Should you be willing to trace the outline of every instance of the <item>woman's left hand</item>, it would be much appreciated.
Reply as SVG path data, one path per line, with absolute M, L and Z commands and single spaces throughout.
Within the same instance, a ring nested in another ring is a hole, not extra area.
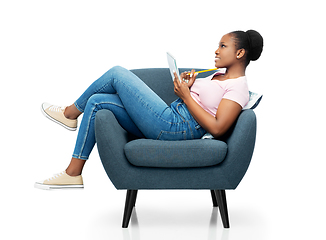
M 180 74 L 180 82 L 176 73 L 174 71 L 174 77 L 175 75 L 174 82 L 174 91 L 177 96 L 183 100 L 184 100 L 188 97 L 190 97 L 190 89 L 189 89 L 193 84 L 196 78 L 197 74 L 195 74 L 195 70 L 192 70 L 189 75 L 189 72 L 185 72 Z

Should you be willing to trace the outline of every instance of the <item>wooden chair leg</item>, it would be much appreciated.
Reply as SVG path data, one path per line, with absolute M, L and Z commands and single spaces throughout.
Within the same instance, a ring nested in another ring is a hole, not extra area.
M 216 197 L 220 212 L 224 228 L 228 228 L 230 227 L 229 222 L 228 212 L 227 207 L 226 197 L 225 190 L 214 190 Z
M 127 192 L 125 206 L 123 219 L 122 228 L 128 228 L 128 227 L 130 220 L 133 208 L 134 208 L 136 201 L 137 194 L 138 190 L 127 190 Z
M 213 207 L 218 207 L 216 196 L 214 190 L 210 190 L 213 203 Z

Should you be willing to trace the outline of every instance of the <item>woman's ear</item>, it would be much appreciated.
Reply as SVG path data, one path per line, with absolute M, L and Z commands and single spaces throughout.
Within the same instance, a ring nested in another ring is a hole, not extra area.
M 239 49 L 237 52 L 236 57 L 238 60 L 242 58 L 243 58 L 243 57 L 245 54 L 246 50 L 244 49 Z

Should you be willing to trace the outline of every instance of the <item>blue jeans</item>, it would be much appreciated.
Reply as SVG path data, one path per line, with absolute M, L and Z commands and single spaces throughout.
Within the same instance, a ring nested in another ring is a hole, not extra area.
M 201 138 L 206 132 L 194 119 L 181 99 L 178 99 L 169 106 L 141 80 L 134 74 L 128 70 L 118 66 L 112 68 L 97 80 L 91 84 L 87 90 L 80 96 L 78 100 L 74 103 L 78 110 L 85 113 L 81 122 L 73 156 L 75 158 L 87 160 L 95 144 L 95 135 L 94 124 L 96 112 L 102 109 L 107 109 L 113 112 L 119 123 L 125 130 L 139 137 L 144 137 L 149 139 L 168 140 L 181 140 Z

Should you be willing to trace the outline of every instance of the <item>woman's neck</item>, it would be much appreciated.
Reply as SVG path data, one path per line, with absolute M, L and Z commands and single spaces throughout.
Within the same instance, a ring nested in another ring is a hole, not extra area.
M 227 68 L 225 73 L 224 75 L 224 79 L 233 79 L 238 78 L 244 76 L 245 76 L 245 74 L 246 68 L 240 65 L 235 65 L 237 66 L 234 66 Z

